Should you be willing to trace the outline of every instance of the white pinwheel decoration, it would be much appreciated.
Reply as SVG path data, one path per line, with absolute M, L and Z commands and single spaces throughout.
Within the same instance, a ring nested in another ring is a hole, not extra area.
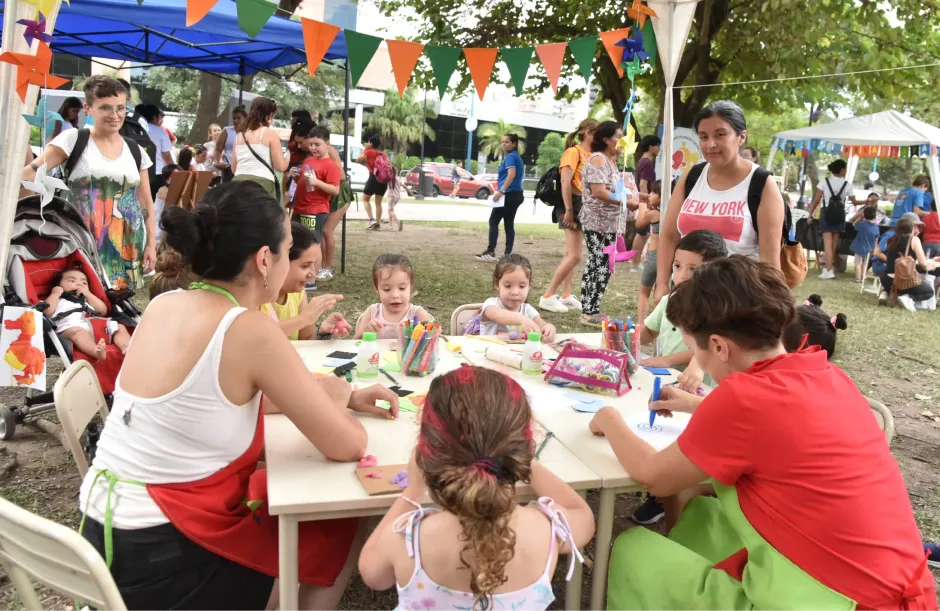
M 26 189 L 37 193 L 41 195 L 41 208 L 44 208 L 52 199 L 55 195 L 57 190 L 68 190 L 68 185 L 60 179 L 47 174 L 47 166 L 45 163 L 37 169 L 35 177 L 32 182 L 26 180 L 22 181 L 22 186 Z

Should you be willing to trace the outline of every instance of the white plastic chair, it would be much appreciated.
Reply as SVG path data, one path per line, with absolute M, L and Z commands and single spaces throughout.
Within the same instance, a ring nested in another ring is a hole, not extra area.
M 463 329 L 469 321 L 473 318 L 483 305 L 481 302 L 474 304 L 465 304 L 457 307 L 454 311 L 451 317 L 451 322 L 450 326 L 452 335 L 458 336 L 463 334 Z
M 866 398 L 880 427 L 885 433 L 886 439 L 889 444 L 892 440 L 895 433 L 894 426 L 893 416 L 889 409 L 882 403 L 876 400 L 866 397 Z
M 864 294 L 866 284 L 870 279 L 872 282 L 871 289 L 868 291 L 877 295 L 880 291 L 880 280 L 869 267 L 871 260 L 872 254 L 868 253 L 865 258 L 864 263 L 864 267 L 865 271 L 863 277 L 860 289 L 860 294 Z
M 59 377 L 54 388 L 54 398 L 57 415 L 60 421 L 68 447 L 72 454 L 80 474 L 83 478 L 89 467 L 80 438 L 89 422 L 96 413 L 101 415 L 102 425 L 106 421 L 109 413 L 107 405 L 94 370 L 89 362 L 79 360 L 70 365 Z
M 78 533 L 67 527 L 43 518 L 0 498 L 0 564 L 9 576 L 26 609 L 43 609 L 40 600 L 32 585 L 33 580 L 59 593 L 64 594 L 96 608 L 122 610 L 126 607 L 104 560 L 94 547 Z

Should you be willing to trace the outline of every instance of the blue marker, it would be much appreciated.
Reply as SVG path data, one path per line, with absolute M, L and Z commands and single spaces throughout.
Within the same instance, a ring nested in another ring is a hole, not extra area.
M 630 316 L 629 317 L 628 315 L 626 324 L 628 332 L 633 326 L 632 321 Z
M 661 377 L 654 377 L 654 384 L 652 396 L 653 402 L 659 401 L 661 390 Z M 649 423 L 650 428 L 654 425 L 656 414 L 656 410 L 650 410 Z

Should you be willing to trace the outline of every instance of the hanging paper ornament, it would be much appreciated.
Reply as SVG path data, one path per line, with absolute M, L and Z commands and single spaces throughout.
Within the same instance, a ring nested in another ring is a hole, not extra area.
M 236 4 L 238 25 L 250 38 L 255 38 L 260 32 L 278 8 L 278 5 L 264 0 L 237 0 Z
M 622 67 L 622 49 L 615 45 L 620 40 L 629 35 L 630 28 L 621 28 L 621 29 L 600 33 L 599 37 L 613 64 L 620 78 L 624 77 L 624 71 Z
M 498 49 L 494 48 L 464 48 L 465 59 L 480 100 L 483 101 L 485 92 L 497 58 Z
M 55 76 L 49 73 L 52 56 L 51 48 L 45 43 L 40 41 L 36 55 L 11 52 L 0 53 L 0 61 L 13 64 L 18 66 L 16 80 L 17 85 L 16 90 L 21 99 L 25 103 L 29 85 L 55 89 L 69 83 L 68 79 Z
M 312 77 L 318 68 L 340 30 L 339 26 L 305 18 L 301 18 L 302 31 L 307 59 L 307 66 L 308 72 Z
M 41 15 L 51 15 L 56 6 L 56 0 L 22 0 L 26 3 L 37 7 L 37 17 Z
M 427 45 L 424 51 L 430 62 L 437 84 L 440 98 L 442 99 L 448 87 L 450 78 L 456 67 L 457 62 L 461 53 L 461 49 L 456 47 L 448 47 Z
M 648 59 L 649 55 L 644 49 L 642 32 L 635 28 L 633 30 L 634 38 L 626 37 L 615 43 L 615 46 L 622 48 L 622 54 L 620 64 L 623 65 L 637 58 L 641 61 Z
M 56 190 L 68 190 L 68 185 L 61 180 L 57 178 L 47 175 L 47 166 L 45 163 L 37 169 L 35 177 L 33 181 L 22 181 L 23 188 L 37 193 L 41 195 L 41 209 L 45 207 L 52 199 L 55 196 Z
M 47 110 L 47 98 L 43 96 L 37 105 L 35 114 L 31 115 L 23 114 L 23 116 L 30 125 L 40 127 L 41 131 L 41 141 L 45 142 L 47 134 L 51 134 L 54 130 L 56 121 L 60 121 L 64 124 L 64 118 L 57 112 Z
M 203 19 L 211 10 L 219 0 L 187 0 L 186 11 L 186 26 L 191 27 Z
M 558 82 L 564 59 L 565 50 L 567 43 L 562 42 L 558 43 L 536 45 L 536 52 L 545 69 L 546 75 L 555 93 L 557 94 L 558 88 Z
M 25 26 L 24 37 L 28 45 L 32 46 L 33 40 L 38 39 L 48 44 L 53 41 L 53 37 L 46 33 L 46 17 L 40 12 L 38 20 L 20 19 L 16 23 Z
M 629 62 L 622 64 L 628 79 L 633 82 L 636 76 L 643 73 L 646 69 L 646 65 L 642 64 L 641 63 L 640 57 L 636 56 Z
M 424 48 L 424 44 L 401 40 L 386 40 L 388 51 L 400 97 L 402 97 L 422 52 Z
M 344 29 L 349 66 L 351 74 L 351 85 L 355 87 L 376 52 L 382 41 L 382 39 L 378 37 L 360 33 L 349 29 Z
M 648 21 L 644 26 L 641 26 L 644 44 L 644 49 L 649 55 L 649 62 L 651 66 L 655 66 L 657 62 L 658 46 L 652 21 Z
M 595 35 L 569 41 L 568 46 L 573 56 L 581 71 L 582 76 L 585 81 L 589 81 L 592 74 L 593 63 L 595 55 L 598 36 Z
M 630 18 L 638 21 L 641 28 L 645 25 L 647 17 L 658 17 L 658 14 L 654 10 L 643 4 L 642 0 L 634 0 L 632 6 L 627 10 L 627 14 Z
M 510 79 L 515 88 L 517 96 L 521 96 L 524 89 L 528 71 L 534 51 L 534 47 L 520 47 L 518 48 L 504 48 L 500 49 L 500 54 L 509 72 Z

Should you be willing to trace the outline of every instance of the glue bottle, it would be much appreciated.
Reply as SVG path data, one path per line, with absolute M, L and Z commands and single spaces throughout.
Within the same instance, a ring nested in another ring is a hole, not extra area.
M 380 353 L 376 333 L 372 332 L 367 332 L 363 334 L 359 348 L 357 364 L 357 378 L 378 378 L 380 359 Z
M 540 375 L 542 371 L 543 358 L 542 354 L 541 333 L 530 332 L 527 337 L 527 341 L 524 347 L 522 362 L 522 370 L 523 374 L 532 375 Z

